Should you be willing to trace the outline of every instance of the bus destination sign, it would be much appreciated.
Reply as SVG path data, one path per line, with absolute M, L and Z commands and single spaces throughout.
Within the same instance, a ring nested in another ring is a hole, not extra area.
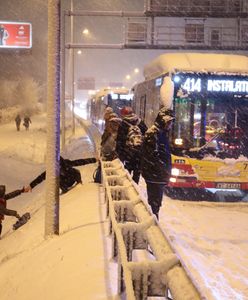
M 244 76 L 222 76 L 212 75 L 206 76 L 205 74 L 197 76 L 197 75 L 192 76 L 192 74 L 182 74 L 184 75 L 176 74 L 173 79 L 175 84 L 179 84 L 182 89 L 188 92 L 218 92 L 222 93 L 243 94 L 248 94 L 248 78 Z

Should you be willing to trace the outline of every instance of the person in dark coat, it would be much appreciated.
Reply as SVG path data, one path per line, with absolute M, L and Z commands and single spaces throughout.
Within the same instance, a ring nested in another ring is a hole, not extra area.
M 144 138 L 142 149 L 142 156 L 141 167 L 142 175 L 146 181 L 147 189 L 148 202 L 151 207 L 153 213 L 158 217 L 160 208 L 162 203 L 163 193 L 164 188 L 168 183 L 170 177 L 171 171 L 171 156 L 169 144 L 169 140 L 168 135 L 172 125 L 174 118 L 173 111 L 169 110 L 165 108 L 161 108 L 156 118 L 154 124 L 147 131 Z
M 1 239 L 2 225 L 2 221 L 4 220 L 4 216 L 6 215 L 9 216 L 13 216 L 19 219 L 21 218 L 17 212 L 18 211 L 8 209 L 6 208 L 7 204 L 7 202 L 6 201 L 13 198 L 18 196 L 25 191 L 24 187 L 21 189 L 16 190 L 7 194 L 5 194 L 6 189 L 5 185 L 0 185 L 0 237 Z
M 72 167 L 77 166 L 86 165 L 91 163 L 95 163 L 97 161 L 96 158 L 90 158 L 73 160 L 65 159 L 61 156 L 60 157 L 60 188 L 63 194 L 64 193 L 65 193 L 75 184 L 83 183 L 82 182 L 80 171 Z M 46 176 L 46 171 L 42 173 L 33 180 L 29 185 L 29 186 L 25 187 L 25 191 L 30 191 L 36 186 L 40 183 L 45 180 Z
M 137 183 L 139 182 L 140 174 L 140 148 L 142 147 L 138 147 L 132 148 L 127 146 L 127 139 L 129 131 L 130 126 L 138 126 L 143 137 L 147 129 L 147 127 L 145 124 L 133 111 L 131 107 L 125 107 L 121 109 L 122 122 L 119 127 L 117 135 L 116 147 L 116 151 L 119 158 L 123 163 L 125 168 L 127 169 L 132 176 L 133 180 Z
M 29 125 L 32 123 L 30 117 L 26 116 L 25 115 L 24 120 L 23 126 L 24 126 L 26 130 L 29 130 Z
M 18 114 L 15 119 L 15 120 L 17 131 L 20 131 L 21 118 L 19 114 Z

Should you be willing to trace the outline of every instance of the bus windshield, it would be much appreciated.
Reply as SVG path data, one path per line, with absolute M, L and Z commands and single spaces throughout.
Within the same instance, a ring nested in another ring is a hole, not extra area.
M 246 155 L 247 141 L 246 131 L 247 121 L 247 114 L 248 100 L 236 99 L 232 97 L 220 97 L 203 99 L 199 97 L 183 98 L 175 98 L 175 112 L 176 118 L 173 131 L 174 145 L 176 148 L 187 149 L 209 149 L 211 153 L 217 154 L 226 157 L 232 157 L 236 158 L 242 154 Z

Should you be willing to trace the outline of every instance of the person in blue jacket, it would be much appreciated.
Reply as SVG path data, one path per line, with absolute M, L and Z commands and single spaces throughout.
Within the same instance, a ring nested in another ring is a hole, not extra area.
M 151 207 L 152 211 L 158 219 L 160 207 L 162 203 L 163 193 L 164 187 L 168 184 L 171 172 L 171 155 L 169 143 L 169 132 L 173 123 L 174 117 L 173 111 L 165 108 L 161 108 L 156 118 L 154 123 L 147 131 L 145 135 L 142 148 L 142 152 L 141 169 L 142 175 L 146 182 L 147 188 L 148 203 Z

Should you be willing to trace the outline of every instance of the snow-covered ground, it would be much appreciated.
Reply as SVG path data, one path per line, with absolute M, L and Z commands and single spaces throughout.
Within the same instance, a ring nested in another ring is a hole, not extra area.
M 53 238 L 44 239 L 44 218 L 45 184 L 42 183 L 33 189 L 32 193 L 27 193 L 8 201 L 8 208 L 16 209 L 21 214 L 27 211 L 31 212 L 31 219 L 27 224 L 16 231 L 12 231 L 12 224 L 17 220 L 12 217 L 5 217 L 2 238 L 0 242 L 0 300 L 14 300 L 49 299 L 67 300 L 116 299 L 116 263 L 111 261 L 110 254 L 111 244 L 107 232 L 108 226 L 105 215 L 105 204 L 103 199 L 99 198 L 100 191 L 98 184 L 93 183 L 92 174 L 97 165 L 95 164 L 79 167 L 83 180 L 83 185 L 78 186 L 60 197 L 60 235 Z M 0 148 L 0 161 L 1 167 L 0 180 L 1 184 L 5 184 L 8 192 L 26 185 L 44 169 L 45 137 L 45 115 L 32 118 L 31 130 L 17 132 L 13 123 L 0 126 L 0 136 L 2 142 Z M 71 140 L 63 156 L 73 159 L 93 156 L 94 149 L 84 130 L 77 128 L 75 140 Z
M 243 300 L 248 299 L 248 207 L 246 203 L 220 203 L 177 201 L 165 198 L 161 212 L 160 223 L 185 265 L 192 275 L 197 285 L 208 300 L 216 299 L 219 300 L 227 299 L 232 300 Z
M 92 182 L 92 174 L 97 164 L 79 167 L 85 184 L 76 187 L 66 194 L 61 196 L 60 229 L 61 234 L 50 239 L 44 240 L 44 217 L 45 183 L 40 184 L 30 193 L 26 193 L 14 199 L 8 201 L 8 208 L 17 209 L 20 214 L 27 211 L 31 212 L 32 218 L 26 225 L 14 232 L 10 229 L 15 221 L 14 217 L 5 217 L 3 235 L 0 241 L 0 300 L 6 300 L 57 299 L 70 300 L 118 299 L 116 291 L 116 265 L 110 258 L 111 243 L 107 234 L 107 222 L 105 218 L 105 206 L 98 185 Z M 246 203 L 216 203 L 177 201 L 164 197 L 163 206 L 160 213 L 160 223 L 187 269 L 192 275 L 199 289 L 206 295 L 206 299 L 231 300 L 243 300 L 248 299 L 248 207 Z M 2 142 L 0 146 L 0 161 L 1 165 L 0 184 L 6 184 L 8 192 L 27 184 L 44 169 L 45 147 L 45 116 L 41 115 L 32 119 L 30 130 L 17 132 L 13 123 L 0 126 L 0 136 Z M 94 151 L 93 147 L 83 129 L 77 129 L 75 140 L 70 142 L 63 156 L 73 159 L 92 156 Z M 144 192 L 143 181 L 140 189 Z

